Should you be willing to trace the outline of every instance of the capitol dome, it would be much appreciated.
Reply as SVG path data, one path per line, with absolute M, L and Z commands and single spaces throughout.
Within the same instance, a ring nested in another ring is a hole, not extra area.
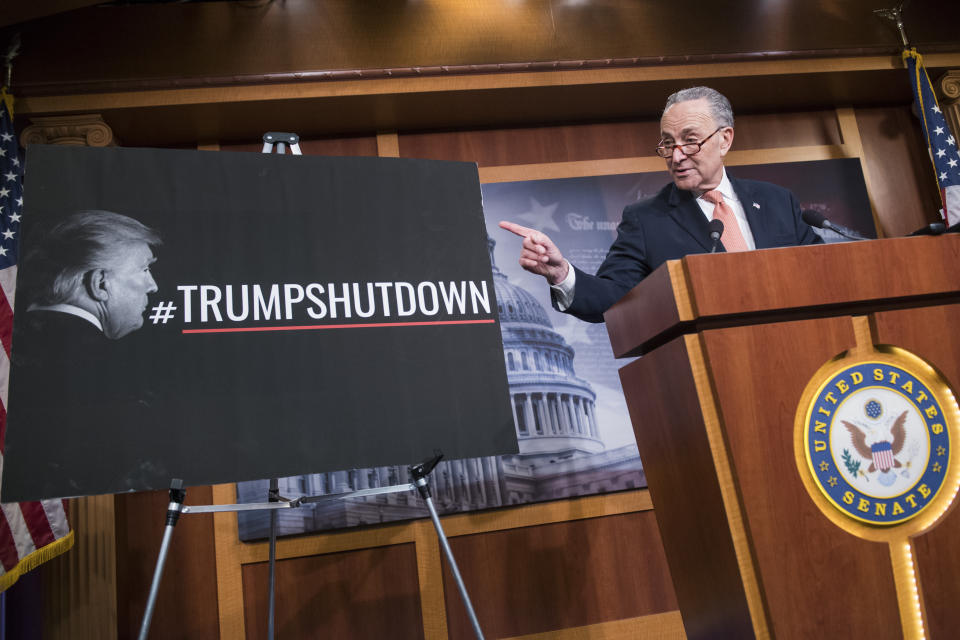
M 494 266 L 494 281 L 498 306 L 499 318 L 501 323 L 512 323 L 516 322 L 537 324 L 552 329 L 552 324 L 545 310 L 532 294 L 524 289 L 509 283 L 505 275 Z
M 595 409 L 595 393 L 587 382 L 576 375 L 574 368 L 574 350 L 554 328 L 545 309 L 530 292 L 510 282 L 497 267 L 493 257 L 494 239 L 488 238 L 511 400 L 520 453 L 509 462 L 510 471 L 520 472 L 524 469 L 536 476 L 538 467 L 605 450 L 597 425 Z

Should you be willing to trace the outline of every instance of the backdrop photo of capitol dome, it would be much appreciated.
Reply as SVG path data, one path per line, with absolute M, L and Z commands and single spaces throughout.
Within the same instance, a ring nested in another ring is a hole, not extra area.
M 670 180 L 666 172 L 644 173 L 486 184 L 481 189 L 504 348 L 504 356 L 519 451 L 516 455 L 441 461 L 430 477 L 436 508 L 441 515 L 641 488 L 647 483 L 617 373 L 627 362 L 614 360 L 604 324 L 585 323 L 553 309 L 544 280 L 521 269 L 518 263 L 519 239 L 496 226 L 499 220 L 511 220 L 549 234 L 571 262 L 588 272 L 596 271 L 613 241 L 623 206 L 653 195 Z M 795 191 L 803 208 L 813 209 L 869 237 L 875 234 L 860 163 L 854 159 L 731 167 L 732 176 L 773 181 Z M 277 511 L 279 536 L 426 517 L 428 509 L 414 491 L 311 503 L 301 508 Z M 404 465 L 303 475 L 279 479 L 280 494 L 289 498 L 329 494 L 408 483 L 410 478 Z M 241 540 L 265 539 L 269 532 L 269 513 L 261 511 L 238 513 Z M 267 499 L 268 479 L 237 484 L 238 502 L 262 502 Z M 826 231 L 826 241 L 838 241 L 841 237 Z

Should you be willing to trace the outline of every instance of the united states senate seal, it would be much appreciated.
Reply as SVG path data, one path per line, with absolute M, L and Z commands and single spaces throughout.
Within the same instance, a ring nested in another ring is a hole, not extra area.
M 903 524 L 928 511 L 944 511 L 942 494 L 956 494 L 956 489 L 948 479 L 954 455 L 955 439 L 956 401 L 948 386 L 931 373 L 931 368 L 913 354 L 892 347 L 885 356 L 876 351 L 872 357 L 841 360 L 821 370 L 813 379 L 798 410 L 798 427 L 802 427 L 802 450 L 810 480 L 831 505 L 848 517 L 869 525 L 887 527 Z

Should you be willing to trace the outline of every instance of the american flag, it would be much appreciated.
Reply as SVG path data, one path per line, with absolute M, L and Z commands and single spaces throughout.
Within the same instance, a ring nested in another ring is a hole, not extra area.
M 0 351 L 0 471 L 2 469 L 5 435 L 13 319 L 14 291 L 16 276 L 20 221 L 23 208 L 22 189 L 23 166 L 12 123 L 13 99 L 3 88 L 0 101 L 0 341 L 3 347 Z M 66 503 L 61 499 L 16 503 L 0 504 L 0 591 L 7 589 L 24 573 L 70 548 L 74 537 L 67 520 Z
M 943 205 L 943 216 L 949 226 L 960 222 L 960 155 L 956 138 L 950 131 L 945 118 L 938 105 L 933 88 L 923 64 L 922 56 L 913 49 L 903 51 L 903 56 L 908 69 L 917 110 L 923 125 Z

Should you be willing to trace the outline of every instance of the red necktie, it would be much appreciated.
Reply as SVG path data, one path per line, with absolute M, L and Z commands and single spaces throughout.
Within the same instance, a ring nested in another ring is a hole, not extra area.
M 724 201 L 722 193 L 717 190 L 712 190 L 702 194 L 704 199 L 715 204 L 713 218 L 721 221 L 724 226 L 721 241 L 726 251 L 730 252 L 747 251 L 748 247 L 745 241 L 733 211 Z

